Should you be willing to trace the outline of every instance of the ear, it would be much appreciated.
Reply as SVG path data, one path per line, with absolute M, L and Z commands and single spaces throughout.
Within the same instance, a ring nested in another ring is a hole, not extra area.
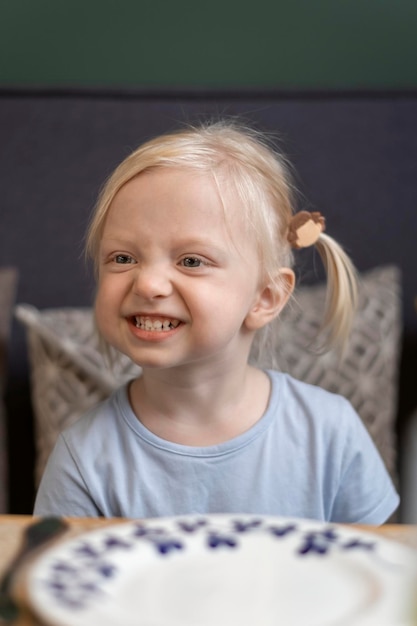
M 293 271 L 289 268 L 282 268 L 279 272 L 279 274 L 274 282 L 270 282 L 261 287 L 249 312 L 245 319 L 244 324 L 247 329 L 255 331 L 265 326 L 276 317 L 277 317 L 286 304 L 294 289 L 295 281 L 295 276 Z

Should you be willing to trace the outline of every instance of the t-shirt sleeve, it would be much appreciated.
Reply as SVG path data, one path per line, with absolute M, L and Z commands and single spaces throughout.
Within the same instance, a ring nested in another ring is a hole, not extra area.
M 68 448 L 62 433 L 57 441 L 49 459 L 42 477 L 36 497 L 34 509 L 34 515 L 50 515 L 80 517 L 97 517 L 102 515 L 95 504 L 91 496 L 75 461 Z
M 343 448 L 340 466 L 340 483 L 333 504 L 331 514 L 331 521 L 338 522 L 379 525 L 385 522 L 399 506 L 399 497 L 382 459 L 373 441 L 360 418 L 347 401 L 345 407 L 345 413 L 339 433 Z

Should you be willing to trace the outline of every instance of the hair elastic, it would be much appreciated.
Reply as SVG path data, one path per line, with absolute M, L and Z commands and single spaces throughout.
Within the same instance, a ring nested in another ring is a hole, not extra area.
M 298 249 L 308 247 L 315 244 L 319 238 L 321 234 L 325 229 L 325 218 L 318 212 L 300 211 L 291 217 L 287 238 L 293 248 Z

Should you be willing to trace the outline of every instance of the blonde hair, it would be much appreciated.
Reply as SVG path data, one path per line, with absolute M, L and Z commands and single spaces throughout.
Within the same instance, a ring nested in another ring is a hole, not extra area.
M 237 194 L 242 210 L 243 223 L 254 238 L 258 249 L 260 262 L 267 279 L 276 283 L 280 268 L 293 266 L 293 253 L 287 238 L 289 224 L 295 209 L 294 193 L 289 164 L 283 156 L 275 151 L 263 134 L 229 121 L 219 121 L 202 124 L 157 137 L 145 143 L 127 157 L 115 170 L 102 189 L 87 233 L 86 252 L 94 261 L 97 269 L 98 251 L 106 218 L 114 198 L 123 185 L 141 173 L 155 168 L 181 168 L 211 175 L 217 185 L 227 216 L 227 204 L 224 200 L 226 188 Z M 344 346 L 347 340 L 356 304 L 356 284 L 355 271 L 351 262 L 340 246 L 329 235 L 321 234 L 316 245 L 327 272 L 328 284 L 323 326 L 319 334 L 325 336 L 321 346 L 325 350 L 333 346 Z M 265 335 L 259 345 L 268 343 Z

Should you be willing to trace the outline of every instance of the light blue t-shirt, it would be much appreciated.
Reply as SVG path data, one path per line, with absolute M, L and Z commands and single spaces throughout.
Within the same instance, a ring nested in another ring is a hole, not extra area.
M 61 434 L 47 465 L 37 496 L 34 513 L 39 515 L 94 516 L 141 518 L 201 513 L 250 513 L 297 517 L 337 522 L 372 524 L 382 524 L 398 506 L 399 498 L 376 448 L 357 414 L 344 398 L 296 380 L 285 374 L 269 371 L 272 384 L 270 400 L 265 414 L 251 429 L 227 442 L 206 447 L 185 446 L 162 439 L 143 426 L 133 412 L 128 399 L 127 387 L 120 388 L 106 401 L 93 409 Z

